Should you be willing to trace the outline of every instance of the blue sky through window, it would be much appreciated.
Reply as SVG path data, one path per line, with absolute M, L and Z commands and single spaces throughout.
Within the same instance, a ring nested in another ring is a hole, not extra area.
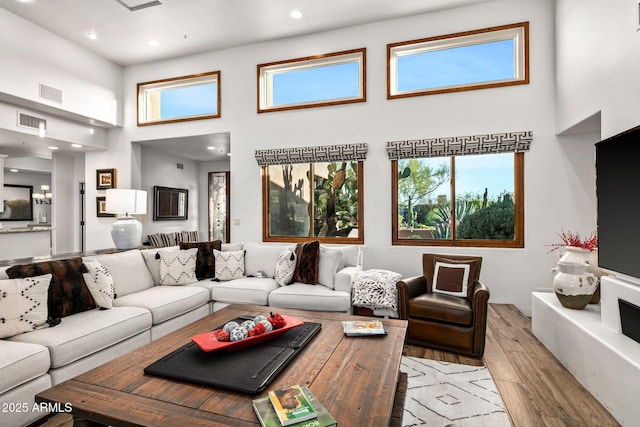
M 217 114 L 217 83 L 210 83 L 193 86 L 175 88 L 162 91 L 161 96 L 161 119 L 170 119 L 191 116 L 213 114 Z
M 500 154 L 492 154 L 468 156 L 459 156 L 455 158 L 456 166 L 456 191 L 458 195 L 463 195 L 466 193 L 483 194 L 486 187 L 488 190 L 488 196 L 490 200 L 494 200 L 504 192 L 514 193 L 514 153 L 502 153 Z
M 273 102 L 274 106 L 354 97 L 359 96 L 359 66 L 357 62 L 342 64 L 332 65 L 274 74 L 273 79 Z
M 512 79 L 516 76 L 514 39 L 499 41 L 445 49 L 397 57 L 398 92 L 400 92 L 486 82 L 507 79 Z
M 514 153 L 500 153 L 496 154 L 457 156 L 455 160 L 456 164 L 456 174 L 455 179 L 457 196 L 463 196 L 470 193 L 482 195 L 487 187 L 489 200 L 496 200 L 504 191 L 514 194 Z M 441 165 L 449 165 L 449 157 L 436 157 L 422 160 L 423 163 L 430 165 L 434 169 Z M 450 196 L 450 184 L 448 181 L 436 189 L 429 197 L 433 200 L 437 200 L 437 196 L 442 195 Z

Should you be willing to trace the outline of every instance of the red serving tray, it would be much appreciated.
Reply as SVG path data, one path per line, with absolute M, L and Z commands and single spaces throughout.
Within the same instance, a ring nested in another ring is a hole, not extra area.
M 200 347 L 203 351 L 208 352 L 223 350 L 233 351 L 253 346 L 279 337 L 285 332 L 295 327 L 303 325 L 303 321 L 288 315 L 282 315 L 285 321 L 285 325 L 281 328 L 264 334 L 246 338 L 240 341 L 228 342 L 218 341 L 217 336 L 223 330 L 220 329 L 196 335 L 192 337 L 192 341 Z

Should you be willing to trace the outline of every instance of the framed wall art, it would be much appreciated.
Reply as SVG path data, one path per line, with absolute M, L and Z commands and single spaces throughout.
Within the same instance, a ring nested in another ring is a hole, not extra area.
M 4 211 L 0 215 L 0 222 L 7 221 L 33 221 L 33 186 L 23 185 L 4 184 L 4 196 L 2 202 L 4 205 Z
M 114 217 L 115 215 L 116 214 L 108 213 L 106 211 L 106 197 L 104 196 L 98 196 L 100 197 L 96 197 L 96 209 L 97 217 Z
M 168 187 L 154 186 L 154 204 L 153 221 L 168 220 L 188 220 L 188 190 Z
M 96 189 L 99 190 L 105 189 L 116 188 L 116 169 L 96 169 Z

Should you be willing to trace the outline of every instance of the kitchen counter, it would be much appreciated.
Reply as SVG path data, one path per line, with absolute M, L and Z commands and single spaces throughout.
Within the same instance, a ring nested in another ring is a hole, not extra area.
M 33 226 L 6 228 L 0 228 L 0 260 L 44 256 L 50 256 L 52 253 L 52 233 L 54 228 L 50 226 L 39 226 L 34 224 Z

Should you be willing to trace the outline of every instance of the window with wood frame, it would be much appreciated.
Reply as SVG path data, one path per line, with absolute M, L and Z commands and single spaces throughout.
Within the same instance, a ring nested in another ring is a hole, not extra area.
M 345 146 L 328 146 L 324 147 L 307 147 L 306 154 L 314 150 L 321 155 L 304 163 L 298 161 L 311 156 L 303 154 L 297 149 L 290 149 L 291 156 L 284 154 L 290 150 L 256 150 L 256 157 L 262 166 L 263 182 L 263 240 L 269 242 L 288 242 L 305 241 L 311 239 L 326 243 L 347 243 L 362 244 L 364 239 L 363 186 L 363 156 L 342 155 L 334 156 L 326 156 L 328 147 L 347 147 Z M 366 144 L 358 144 L 363 147 L 366 154 Z
M 387 95 L 388 99 L 515 85 L 529 83 L 528 22 L 513 24 L 390 44 L 387 45 Z
M 397 245 L 492 247 L 520 248 L 524 246 L 524 152 L 530 148 L 531 132 L 515 132 L 517 133 L 486 135 L 470 137 L 389 142 L 387 147 L 392 169 L 392 244 Z
M 258 65 L 258 113 L 360 102 L 364 102 L 366 98 L 366 48 L 352 50 L 262 64 Z
M 137 86 L 137 100 L 138 126 L 161 124 L 194 120 L 217 118 L 221 116 L 220 83 L 220 71 L 214 71 L 205 73 L 140 83 Z

